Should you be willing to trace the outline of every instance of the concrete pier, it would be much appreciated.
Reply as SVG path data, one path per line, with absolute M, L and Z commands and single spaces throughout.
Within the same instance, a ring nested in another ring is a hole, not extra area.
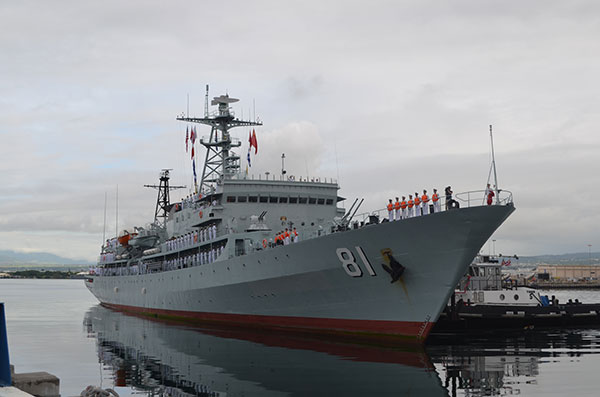
M 19 374 L 14 374 L 14 367 L 10 364 L 8 350 L 7 333 L 4 309 L 4 303 L 0 303 L 0 397 L 23 397 L 27 396 L 48 397 L 60 397 L 59 390 L 60 383 L 57 377 L 46 372 L 38 372 Z
M 22 391 L 38 397 L 59 397 L 60 383 L 59 379 L 55 376 L 46 372 L 35 372 L 18 374 L 14 373 L 14 369 L 11 365 L 12 375 L 12 385 Z

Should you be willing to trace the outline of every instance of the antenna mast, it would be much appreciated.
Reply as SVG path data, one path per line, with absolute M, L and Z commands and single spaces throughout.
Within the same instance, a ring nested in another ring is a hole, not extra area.
M 104 217 L 103 234 L 102 245 L 103 247 L 106 240 L 105 238 L 106 232 L 106 219 L 107 201 L 107 192 L 105 191 L 104 210 Z
M 227 94 L 212 98 L 211 105 L 219 107 L 217 113 L 213 116 L 208 116 L 208 103 L 206 104 L 205 113 L 205 117 L 201 118 L 191 117 L 177 117 L 177 120 L 186 122 L 203 124 L 211 126 L 211 130 L 210 137 L 206 140 L 202 137 L 199 142 L 206 147 L 207 151 L 199 190 L 201 194 L 206 195 L 213 194 L 216 190 L 218 185 L 222 184 L 224 179 L 230 179 L 235 175 L 239 173 L 240 165 L 240 157 L 230 149 L 236 147 L 240 147 L 241 143 L 239 140 L 233 141 L 229 131 L 232 128 L 243 126 L 262 126 L 261 122 L 241 120 L 235 117 L 234 113 L 230 106 L 230 104 L 240 101 L 238 99 L 229 97 Z
M 205 102 L 204 117 L 207 118 L 208 118 L 209 112 L 209 86 L 207 83 L 206 87 Z M 188 116 L 189 118 L 189 113 Z
M 285 157 L 285 153 L 282 153 L 281 157 L 282 161 L 282 169 L 281 173 L 283 177 L 286 173 L 285 167 L 284 164 Z
M 186 186 L 169 186 L 169 180 L 170 178 L 169 173 L 170 169 L 163 169 L 160 174 L 160 185 L 143 185 L 146 187 L 158 189 L 158 193 L 156 207 L 155 212 L 154 223 L 164 226 L 166 221 L 168 212 L 170 209 L 170 199 L 169 194 L 170 190 L 174 190 L 179 189 L 186 188 Z M 160 217 L 163 220 L 159 220 Z

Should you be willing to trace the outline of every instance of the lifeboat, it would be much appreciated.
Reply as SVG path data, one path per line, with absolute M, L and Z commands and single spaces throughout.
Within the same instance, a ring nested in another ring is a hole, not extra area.
M 130 233 L 126 230 L 123 230 L 120 234 L 118 238 L 118 242 L 123 246 L 127 246 L 128 245 L 130 240 L 136 236 L 137 236 L 137 233 Z

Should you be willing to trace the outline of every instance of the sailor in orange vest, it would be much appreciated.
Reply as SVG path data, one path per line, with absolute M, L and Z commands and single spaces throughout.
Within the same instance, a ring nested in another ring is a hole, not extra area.
M 392 202 L 392 199 L 389 199 L 389 202 L 387 206 L 388 214 L 388 221 L 392 222 L 394 220 L 394 216 L 393 211 L 394 206 Z
M 418 193 L 415 193 L 414 203 L 415 207 L 415 217 L 420 216 L 421 214 L 421 201 Z
M 412 218 L 414 215 L 414 211 L 413 206 L 414 208 L 414 203 L 412 195 L 409 195 L 408 208 L 407 218 Z
M 433 189 L 434 194 L 433 192 L 432 198 L 434 213 L 442 212 L 441 211 L 441 202 L 439 196 L 437 192 L 437 189 Z
M 290 234 L 288 228 L 285 229 L 284 238 L 284 243 L 285 245 L 289 245 L 291 241 L 290 238 Z
M 429 213 L 429 198 L 427 195 L 427 191 L 425 190 L 423 190 L 423 194 L 421 198 L 422 204 L 422 211 L 423 215 L 428 215 Z
M 401 211 L 401 219 L 406 219 L 407 217 L 407 204 L 405 196 L 402 196 L 402 202 L 400 203 Z
M 298 234 L 296 229 L 294 226 L 292 236 L 292 240 L 294 243 L 298 242 Z
M 394 204 L 395 216 L 395 220 L 397 221 L 401 219 L 400 216 L 400 204 L 399 199 L 400 198 L 396 197 L 396 200 Z

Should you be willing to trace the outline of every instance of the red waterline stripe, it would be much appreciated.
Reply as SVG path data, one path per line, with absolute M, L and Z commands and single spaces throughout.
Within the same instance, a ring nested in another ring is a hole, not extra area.
M 321 331 L 329 333 L 334 332 L 376 334 L 394 336 L 402 336 L 424 340 L 435 323 L 427 322 L 394 321 L 372 320 L 363 320 L 299 317 L 255 315 L 224 313 L 196 312 L 159 309 L 105 303 L 104 305 L 123 311 L 139 313 L 154 314 L 162 316 L 180 317 L 200 321 L 215 322 L 233 325 L 245 324 L 263 328 L 286 329 L 312 331 Z

